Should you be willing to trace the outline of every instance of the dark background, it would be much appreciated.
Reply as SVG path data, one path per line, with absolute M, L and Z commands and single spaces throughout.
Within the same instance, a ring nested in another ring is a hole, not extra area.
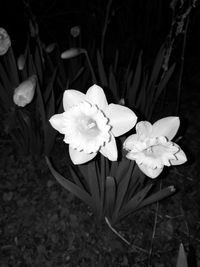
M 69 47 L 70 28 L 76 25 L 80 26 L 82 34 L 82 46 L 87 47 L 89 40 L 96 40 L 97 46 L 100 39 L 105 17 L 108 0 L 32 0 L 28 1 L 18 0 L 8 0 L 6 1 L 1 1 L 0 18 L 0 26 L 5 28 L 11 36 L 14 50 L 18 53 L 22 52 L 25 46 L 29 26 L 28 19 L 30 16 L 29 11 L 31 11 L 39 25 L 40 37 L 46 45 L 52 42 L 58 42 L 62 50 Z M 116 47 L 125 51 L 124 55 L 129 57 L 131 46 L 135 46 L 142 50 L 150 57 L 154 55 L 163 41 L 165 40 L 170 29 L 171 24 L 172 10 L 169 8 L 171 1 L 152 0 L 142 0 L 138 1 L 134 0 L 114 0 L 111 5 L 110 20 L 107 30 L 105 42 L 113 48 Z M 191 13 L 189 27 L 187 35 L 187 43 L 186 56 L 199 65 L 200 51 L 199 53 L 200 39 L 200 10 L 198 0 L 195 7 Z M 27 9 L 27 2 L 30 10 Z M 180 43 L 183 42 L 180 37 Z
M 31 16 L 39 24 L 39 37 L 45 45 L 55 42 L 59 44 L 61 52 L 73 46 L 72 37 L 70 34 L 71 27 L 78 25 L 81 30 L 81 41 L 77 44 L 88 50 L 89 55 L 91 47 L 100 48 L 101 35 L 104 24 L 108 0 L 31 0 L 27 1 L 19 0 L 8 0 L 1 3 L 0 16 L 0 27 L 5 28 L 11 37 L 13 50 L 17 56 L 24 51 L 29 30 L 29 20 Z M 107 64 L 112 61 L 117 48 L 120 52 L 120 63 L 126 67 L 132 53 L 137 56 L 142 48 L 144 58 L 147 62 L 152 63 L 158 50 L 169 34 L 172 20 L 172 10 L 170 6 L 171 1 L 151 0 L 142 0 L 138 1 L 134 0 L 113 0 L 111 6 L 105 40 L 105 52 Z M 196 1 L 196 7 L 192 9 L 187 34 L 184 63 L 184 73 L 183 77 L 188 83 L 196 86 L 200 85 L 200 22 L 200 8 L 199 1 Z M 175 40 L 171 57 L 171 61 L 177 64 L 177 72 L 181 61 L 181 52 L 184 34 L 182 33 Z M 177 0 L 179 7 L 181 2 L 185 3 L 185 8 L 192 3 L 188 0 L 182 1 Z
M 28 28 L 28 17 L 30 17 L 26 6 L 27 2 L 40 28 L 40 36 L 46 43 L 53 42 L 59 42 L 61 46 L 67 43 L 71 26 L 79 25 L 81 27 L 83 40 L 86 41 L 91 38 L 98 40 L 100 37 L 104 22 L 108 0 L 43 0 L 32 0 L 28 1 L 18 0 L 2 1 L 0 21 L 1 26 L 7 29 L 11 36 L 15 47 L 20 50 L 20 47 L 26 39 Z M 110 22 L 107 29 L 107 41 L 119 47 L 125 46 L 131 40 L 138 46 L 146 50 L 157 48 L 166 37 L 169 32 L 171 21 L 172 11 L 169 6 L 171 1 L 151 0 L 142 0 L 138 1 L 134 0 L 113 0 L 111 7 Z M 197 45 L 197 41 L 200 34 L 199 30 L 200 12 L 197 0 L 197 6 L 192 12 L 190 21 L 190 25 L 188 35 L 188 43 Z

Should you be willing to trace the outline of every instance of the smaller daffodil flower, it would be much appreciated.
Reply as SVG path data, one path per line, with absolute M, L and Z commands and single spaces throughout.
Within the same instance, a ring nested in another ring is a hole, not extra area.
M 50 118 L 50 122 L 53 127 L 62 134 L 64 134 L 64 142 L 69 144 L 69 154 L 74 164 L 80 164 L 88 162 L 96 156 L 98 152 L 99 152 L 112 161 L 117 161 L 117 148 L 115 140 L 115 137 L 122 135 L 134 127 L 137 119 L 135 113 L 128 108 L 117 104 L 108 104 L 106 97 L 102 88 L 96 85 L 92 85 L 85 94 L 79 91 L 71 89 L 64 92 L 63 101 L 64 113 L 60 114 L 56 114 Z
M 31 102 L 34 96 L 36 84 L 36 77 L 37 76 L 33 75 L 19 85 L 16 89 L 15 87 L 13 98 L 13 101 L 17 106 L 24 107 Z
M 0 55 L 2 55 L 6 54 L 11 45 L 11 41 L 9 36 L 5 29 L 1 28 L 0 29 Z
M 131 135 L 126 139 L 124 143 L 124 147 L 128 152 L 126 157 L 131 160 L 135 160 L 138 166 L 148 177 L 152 178 L 156 178 L 162 171 L 165 166 L 178 165 L 182 164 L 187 161 L 185 154 L 178 145 L 172 142 L 171 140 L 176 134 L 180 124 L 179 117 L 167 117 L 157 121 L 153 125 L 146 121 L 142 121 L 136 124 L 136 134 Z

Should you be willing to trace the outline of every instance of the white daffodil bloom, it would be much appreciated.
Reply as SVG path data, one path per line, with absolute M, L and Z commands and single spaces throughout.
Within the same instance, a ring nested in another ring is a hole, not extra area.
M 128 152 L 126 157 L 131 160 L 135 160 L 142 172 L 144 172 L 148 177 L 152 178 L 156 178 L 163 170 L 164 166 L 177 165 L 182 164 L 187 161 L 185 154 L 177 144 L 170 141 L 176 134 L 180 124 L 179 117 L 167 117 L 157 121 L 153 125 L 146 121 L 142 121 L 136 124 L 136 134 L 131 135 L 126 139 L 124 143 L 124 147 Z
M 13 96 L 13 101 L 17 106 L 24 107 L 31 102 L 33 98 L 35 93 L 36 81 L 36 75 L 33 75 L 19 85 L 17 88 L 15 88 Z
M 85 163 L 94 158 L 99 151 L 101 153 L 111 161 L 116 161 L 118 156 L 116 143 L 115 141 L 115 137 L 122 135 L 134 127 L 137 119 L 135 113 L 128 108 L 117 104 L 108 104 L 106 97 L 102 88 L 96 85 L 92 85 L 85 94 L 79 91 L 71 89 L 64 92 L 63 101 L 64 113 L 60 114 L 56 114 L 50 118 L 50 122 L 53 127 L 62 134 L 64 134 L 64 142 L 69 144 L 69 150 L 70 156 L 74 164 L 80 164 Z

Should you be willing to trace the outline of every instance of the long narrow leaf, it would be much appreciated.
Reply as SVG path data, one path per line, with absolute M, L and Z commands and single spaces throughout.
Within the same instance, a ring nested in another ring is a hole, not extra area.
M 44 91 L 43 96 L 45 105 L 47 105 L 50 103 L 47 103 L 49 99 L 52 95 L 53 87 L 54 85 L 57 72 L 57 67 L 55 70 L 54 68 L 53 74 L 52 72 L 51 79 L 49 81 L 47 86 Z
M 93 201 L 95 204 L 97 211 L 97 213 L 100 207 L 100 187 L 98 174 L 96 170 L 95 162 L 94 161 L 92 161 L 87 164 L 88 169 L 88 179 L 90 190 L 90 191 Z
M 132 83 L 131 82 L 130 87 L 127 88 L 127 98 L 129 102 L 129 104 L 132 108 L 134 106 L 137 100 L 136 98 L 138 90 L 139 90 L 139 85 L 141 80 L 142 70 L 142 50 L 139 55 L 135 71 L 135 74 Z M 144 92 L 140 90 L 140 94 L 144 95 Z
M 77 72 L 73 78 L 71 82 L 70 80 L 70 84 L 71 84 L 76 81 L 77 81 L 80 76 L 81 76 L 85 69 L 85 67 L 81 67 Z
M 82 200 L 88 205 L 93 207 L 92 199 L 91 198 L 89 194 L 78 186 L 70 181 L 66 179 L 54 169 L 48 157 L 45 157 L 47 164 L 52 174 L 61 185 L 70 192 L 74 194 L 76 196 Z
M 74 167 L 70 165 L 70 171 L 72 175 L 72 177 L 74 181 L 78 186 L 84 190 L 87 190 L 85 191 L 89 192 L 86 188 L 84 182 L 83 184 L 83 180 L 80 176 L 80 174 L 78 174 Z
M 39 109 L 42 121 L 43 129 L 47 128 L 46 127 L 46 115 L 44 103 L 40 88 L 39 83 L 37 83 L 36 88 L 37 95 L 37 99 L 39 107 Z
M 0 95 L 1 103 L 0 105 L 3 106 L 4 110 L 8 111 L 10 109 L 11 103 L 11 98 L 9 96 L 7 92 L 7 89 L 6 91 L 1 83 L 0 84 Z
M 117 49 L 115 54 L 114 67 L 115 68 L 113 68 L 115 73 L 116 73 L 118 65 L 119 54 L 119 50 Z
M 119 217 L 122 218 L 126 216 L 136 210 L 136 209 L 143 200 L 148 193 L 152 187 L 152 184 L 147 185 L 144 189 L 143 189 L 133 196 L 131 200 L 124 206 L 119 214 Z
M 151 91 L 153 87 L 154 89 L 154 86 L 158 78 L 158 76 L 162 67 L 164 57 L 165 53 L 165 42 L 161 47 L 158 53 L 157 54 L 156 58 L 154 62 L 153 69 L 151 73 L 151 77 L 148 85 L 147 92 L 150 93 L 150 89 Z M 154 93 L 152 90 L 151 94 L 154 95 Z
M 160 95 L 167 84 L 173 73 L 175 68 L 175 64 L 173 64 L 168 70 L 165 74 L 164 78 L 163 78 L 158 87 L 155 95 L 155 99 L 157 99 Z
M 117 185 L 117 193 L 115 209 L 114 213 L 114 217 L 117 218 L 119 212 L 122 207 L 122 206 L 127 190 L 130 180 L 131 179 L 134 166 L 135 163 L 134 162 L 130 162 L 129 168 L 122 180 Z
M 54 145 L 55 140 L 57 132 L 55 130 L 50 124 L 49 121 L 46 121 L 45 127 L 44 130 L 44 137 L 45 153 L 48 157 L 49 156 L 52 149 Z M 47 120 L 54 114 L 55 114 L 55 100 L 53 91 L 51 91 L 51 98 L 49 100 L 47 107 L 48 108 L 46 112 L 47 112 L 46 117 L 47 115 Z
M 97 51 L 97 56 L 98 72 L 102 88 L 103 87 L 108 87 L 108 83 L 105 71 L 101 57 L 99 51 Z
M 114 97 L 114 102 L 116 103 L 120 102 L 119 101 L 118 89 L 116 80 L 112 70 L 112 68 L 110 68 L 109 77 L 109 88 L 111 89 L 113 97 Z
M 115 205 L 116 195 L 116 183 L 114 178 L 110 176 L 107 176 L 105 182 L 105 212 L 107 217 L 112 219 L 113 210 Z
M 41 85 L 43 81 L 43 60 L 42 55 L 41 53 L 42 49 L 39 42 L 38 41 L 36 48 L 34 58 L 34 65 L 35 65 L 38 76 L 38 78 L 40 82 Z
M 126 202 L 128 202 L 137 192 L 143 188 L 144 188 L 144 183 L 146 178 L 144 174 L 142 173 L 137 164 L 135 164 L 134 167 L 131 180 L 130 181 L 126 195 Z
M 8 76 L 13 88 L 15 88 L 19 83 L 18 69 L 17 68 L 16 62 L 12 48 L 13 47 L 10 47 L 5 57 L 4 57 L 7 70 L 8 70 Z
M 2 87 L 4 90 L 9 96 L 10 97 L 12 97 L 13 93 L 13 87 L 10 81 L 7 73 L 4 69 L 3 65 L 0 62 L 0 81 L 2 85 Z
M 171 195 L 176 191 L 174 187 L 175 186 L 169 186 L 155 193 L 150 195 L 150 196 L 146 198 L 138 205 L 137 209 L 139 209 L 143 207 L 151 204 L 157 202 L 155 201 L 159 201 Z

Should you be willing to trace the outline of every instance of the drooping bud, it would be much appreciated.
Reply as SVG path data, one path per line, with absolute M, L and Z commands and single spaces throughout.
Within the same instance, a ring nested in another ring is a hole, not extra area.
M 83 54 L 85 50 L 80 48 L 73 48 L 69 49 L 62 53 L 61 56 L 62 59 L 69 59 L 77 56 L 81 54 L 82 52 Z
M 48 45 L 45 50 L 47 53 L 51 53 L 55 48 L 56 47 L 56 43 L 52 43 Z
M 11 45 L 11 41 L 9 36 L 5 29 L 1 28 L 0 29 L 0 55 L 2 55 L 6 54 L 8 50 Z
M 14 91 L 13 100 L 16 105 L 22 107 L 24 107 L 31 102 L 34 96 L 36 84 L 36 75 L 33 75 L 19 85 Z
M 125 104 L 125 99 L 123 98 L 121 98 L 118 103 L 119 103 L 119 104 L 124 106 Z
M 17 65 L 19 70 L 23 70 L 25 63 L 25 58 L 23 54 L 22 54 L 18 57 L 17 61 Z

